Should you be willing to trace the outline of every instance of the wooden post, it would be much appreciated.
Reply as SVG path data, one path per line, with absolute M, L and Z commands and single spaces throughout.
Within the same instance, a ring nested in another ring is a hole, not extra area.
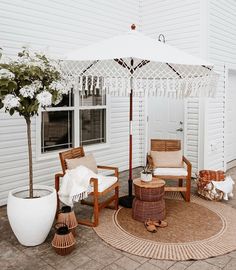
M 130 102 L 129 123 L 129 133 L 130 131 L 129 138 L 129 173 L 128 186 L 129 196 L 132 196 L 132 151 L 133 148 L 132 143 L 132 138 L 133 126 L 132 128 L 133 122 L 133 91 L 131 88 L 130 98 Z

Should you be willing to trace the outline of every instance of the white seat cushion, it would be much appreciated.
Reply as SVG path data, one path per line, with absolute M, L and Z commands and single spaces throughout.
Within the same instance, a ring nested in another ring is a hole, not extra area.
M 102 192 L 113 185 L 113 184 L 117 182 L 117 177 L 111 176 L 103 176 L 102 174 L 102 179 L 100 179 L 98 187 L 98 191 L 101 192 Z M 101 176 L 100 174 L 99 176 Z
M 155 170 L 154 168 L 153 174 L 157 176 L 159 175 L 163 175 L 163 176 L 167 175 L 172 176 L 187 176 L 188 174 L 187 170 L 184 168 L 156 168 Z

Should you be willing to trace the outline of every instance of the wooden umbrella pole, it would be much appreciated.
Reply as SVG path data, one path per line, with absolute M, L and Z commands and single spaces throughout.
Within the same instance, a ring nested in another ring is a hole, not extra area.
M 130 102 L 129 123 L 129 157 L 129 172 L 128 189 L 129 195 L 131 198 L 132 194 L 132 181 L 133 183 L 132 176 L 132 153 L 133 147 L 132 142 L 133 124 L 133 96 L 132 81 L 132 77 L 131 80 L 131 87 L 130 98 Z
M 134 62 L 132 58 L 131 60 L 131 64 L 129 68 L 130 74 L 130 96 L 129 104 L 130 102 L 129 119 L 129 170 L 128 189 L 128 195 L 119 198 L 119 204 L 124 207 L 131 208 L 132 208 L 133 197 L 132 192 L 133 179 L 132 178 L 132 153 L 133 147 L 132 143 L 133 129 L 133 73 L 134 71 L 133 66 Z

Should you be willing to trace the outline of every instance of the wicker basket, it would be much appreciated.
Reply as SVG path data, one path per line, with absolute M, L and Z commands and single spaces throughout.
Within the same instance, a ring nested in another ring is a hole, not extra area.
M 161 187 L 157 189 L 158 188 L 143 188 L 137 185 L 134 185 L 135 195 L 136 198 L 142 201 L 152 202 L 156 202 L 162 199 L 164 196 L 165 191 L 164 190 L 164 185 Z
M 156 221 L 160 220 L 164 220 L 166 215 L 165 207 L 165 203 L 164 199 L 162 199 L 158 201 L 151 202 L 147 201 L 142 201 L 138 199 L 134 198 L 132 208 L 132 218 L 141 222 L 143 222 L 148 219 L 151 219 Z
M 213 184 L 209 185 L 213 180 L 216 181 L 224 181 L 225 177 L 225 173 L 222 171 L 205 170 L 201 170 L 197 176 L 197 180 L 196 181 L 198 190 L 198 194 L 205 198 L 209 200 L 220 201 L 223 197 L 223 192 L 216 189 L 214 193 L 213 190 Z

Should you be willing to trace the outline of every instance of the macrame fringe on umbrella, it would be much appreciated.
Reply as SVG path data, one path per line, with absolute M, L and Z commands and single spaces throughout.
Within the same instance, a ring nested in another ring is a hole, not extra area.
M 132 76 L 132 88 L 134 96 L 160 96 L 179 99 L 189 97 L 215 97 L 216 87 L 218 79 L 218 75 L 209 68 L 201 66 L 198 67 L 194 66 L 181 65 L 171 66 L 164 63 L 151 63 L 137 69 Z M 97 60 L 95 64 L 88 61 L 74 62 L 76 61 L 65 61 L 63 67 L 69 82 L 73 84 L 73 88 L 81 94 L 87 96 L 108 94 L 114 96 L 129 96 L 131 89 L 130 85 L 131 81 L 131 76 L 129 75 L 124 67 L 117 67 L 117 63 L 111 60 L 103 61 L 103 65 L 99 65 Z

